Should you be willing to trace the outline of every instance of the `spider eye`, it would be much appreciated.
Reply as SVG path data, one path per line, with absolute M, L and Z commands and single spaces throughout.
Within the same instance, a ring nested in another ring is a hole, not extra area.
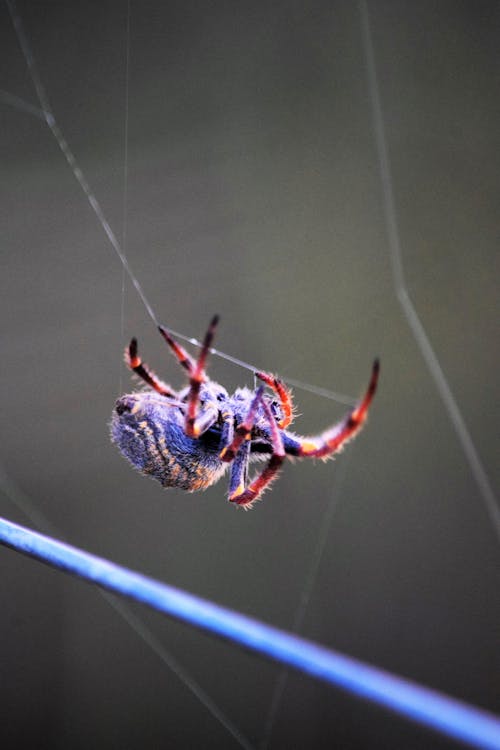
M 219 401 L 223 401 L 225 397 L 223 392 L 219 392 L 217 395 L 217 400 Z

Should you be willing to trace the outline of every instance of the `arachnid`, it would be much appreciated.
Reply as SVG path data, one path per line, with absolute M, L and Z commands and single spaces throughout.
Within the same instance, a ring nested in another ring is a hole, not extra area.
M 254 373 L 262 383 L 255 391 L 243 386 L 230 395 L 222 386 L 207 377 L 205 366 L 218 321 L 217 316 L 212 319 L 197 360 L 193 359 L 161 325 L 160 332 L 180 364 L 188 372 L 189 384 L 179 393 L 163 382 L 144 364 L 139 356 L 136 338 L 132 340 L 125 354 L 127 365 L 149 385 L 151 390 L 127 394 L 117 400 L 111 423 L 111 438 L 134 467 L 158 480 L 165 487 L 175 487 L 191 492 L 205 489 L 219 480 L 230 466 L 229 501 L 249 509 L 276 476 L 286 456 L 294 458 L 315 457 L 326 459 L 337 452 L 358 433 L 363 425 L 376 390 L 379 371 L 378 359 L 374 362 L 370 383 L 362 400 L 343 420 L 316 436 L 302 437 L 287 430 L 294 416 L 291 393 L 282 381 L 270 374 L 262 372 Z M 266 462 L 264 468 L 249 481 L 249 463 L 259 459 Z

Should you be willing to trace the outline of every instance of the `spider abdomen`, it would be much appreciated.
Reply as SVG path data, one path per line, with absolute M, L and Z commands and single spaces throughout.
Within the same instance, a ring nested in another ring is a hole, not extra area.
M 184 428 L 184 418 L 181 412 L 166 399 L 153 394 L 140 392 L 126 395 L 117 400 L 111 423 L 111 436 L 123 455 L 135 468 L 157 480 L 165 487 L 174 487 L 190 492 L 202 490 L 213 484 L 224 474 L 227 465 L 220 460 L 217 438 L 209 433 L 197 439 L 186 436 Z

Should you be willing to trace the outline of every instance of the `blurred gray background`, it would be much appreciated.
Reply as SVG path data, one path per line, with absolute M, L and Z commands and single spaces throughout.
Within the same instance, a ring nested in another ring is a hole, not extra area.
M 5 5 L 0 8 L 0 130 L 2 242 L 2 466 L 11 484 L 0 496 L 1 515 L 32 527 L 41 513 L 70 543 L 286 629 L 291 629 L 322 534 L 328 532 L 301 628 L 304 636 L 491 710 L 500 712 L 500 546 L 468 464 L 395 296 L 358 8 L 355 2 L 131 2 L 128 127 L 128 194 L 124 201 L 127 2 L 18 2 L 53 111 L 117 236 L 125 236 L 128 258 L 160 320 L 174 329 L 200 338 L 213 312 L 222 315 L 217 347 L 258 366 L 356 397 L 366 385 L 374 354 L 383 361 L 380 388 L 366 431 L 335 462 L 287 464 L 280 479 L 249 514 L 227 505 L 224 480 L 202 495 L 169 491 L 133 472 L 109 441 L 107 424 L 117 395 L 133 388 L 121 360 L 124 345 L 135 334 L 147 362 L 176 387 L 182 376 L 127 280 L 122 296 L 122 268 L 46 124 L 8 101 L 10 95 L 36 105 L 36 96 Z M 500 6 L 495 2 L 382 2 L 369 6 L 407 285 L 494 487 L 498 488 L 498 266 Z M 93 588 L 1 547 L 0 690 L 2 748 L 233 748 L 239 745 Z M 302 675 L 290 674 L 270 735 L 269 748 L 452 748 L 454 744 Z M 135 606 L 131 608 L 257 748 L 264 732 L 278 668 Z M 312 433 L 340 418 L 346 407 L 295 388 L 298 432 Z M 210 375 L 230 387 L 253 382 L 250 373 L 213 358 Z

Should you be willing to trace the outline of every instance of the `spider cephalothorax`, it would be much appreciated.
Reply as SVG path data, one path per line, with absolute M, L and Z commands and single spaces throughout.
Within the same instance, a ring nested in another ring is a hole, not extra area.
M 267 373 L 257 371 L 256 376 L 262 383 L 256 390 L 240 388 L 230 395 L 222 386 L 206 377 L 205 365 L 219 318 L 214 317 L 207 332 L 198 359 L 194 360 L 162 326 L 159 330 L 179 362 L 189 373 L 189 385 L 178 393 L 163 382 L 141 361 L 134 338 L 126 351 L 126 361 L 130 368 L 153 389 L 127 394 L 117 400 L 111 423 L 111 436 L 124 456 L 138 469 L 158 480 L 164 487 L 175 487 L 188 491 L 202 490 L 216 482 L 230 465 L 229 500 L 248 509 L 276 476 L 286 456 L 328 458 L 341 449 L 345 443 L 357 434 L 365 421 L 377 384 L 379 364 L 375 361 L 369 386 L 363 399 L 342 421 L 316 436 L 303 437 L 286 430 L 292 421 L 292 400 L 290 392 L 281 380 Z M 266 466 L 250 482 L 248 476 L 249 462 L 266 459 Z M 265 392 L 265 385 L 273 392 L 272 396 Z

